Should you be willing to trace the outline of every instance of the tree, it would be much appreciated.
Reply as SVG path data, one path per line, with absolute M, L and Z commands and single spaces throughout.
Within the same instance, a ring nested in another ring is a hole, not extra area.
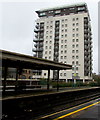
M 95 82 L 99 85 L 97 86 L 100 86 L 100 75 L 96 75 L 96 73 L 93 73 L 93 77 L 94 81 Z

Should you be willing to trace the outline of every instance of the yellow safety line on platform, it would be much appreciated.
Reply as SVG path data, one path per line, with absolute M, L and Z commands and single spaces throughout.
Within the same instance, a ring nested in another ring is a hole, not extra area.
M 52 120 L 59 120 L 66 117 L 76 113 L 80 111 L 84 110 L 95 105 L 100 103 L 100 101 L 98 102 L 97 102 L 87 106 L 77 110 L 69 113 L 65 115 L 59 117 L 55 119 Z
M 66 109 L 61 111 L 50 114 L 47 115 L 39 118 L 37 119 L 34 120 L 40 120 L 44 118 L 46 118 L 57 114 L 67 111 L 65 110 L 69 110 L 83 105 L 91 102 L 95 100 L 91 100 L 91 101 L 78 105 L 71 108 Z

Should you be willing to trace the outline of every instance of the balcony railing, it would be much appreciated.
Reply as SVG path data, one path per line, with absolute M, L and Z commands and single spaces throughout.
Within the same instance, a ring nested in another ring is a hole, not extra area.
M 42 52 L 43 50 L 43 48 L 36 48 L 38 49 L 34 48 L 31 50 L 34 52 Z
M 38 47 L 42 47 L 43 45 L 43 43 L 37 43 L 33 46 Z
M 34 29 L 34 32 L 37 33 L 39 32 L 39 29 Z

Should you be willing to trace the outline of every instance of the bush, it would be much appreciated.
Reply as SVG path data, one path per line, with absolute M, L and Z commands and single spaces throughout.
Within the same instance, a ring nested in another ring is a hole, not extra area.
M 45 78 L 41 78 L 40 81 L 39 85 L 40 84 L 41 85 L 47 85 L 47 80 Z
M 94 87 L 94 86 L 98 86 L 98 83 L 96 82 L 91 82 L 90 81 L 89 86 Z

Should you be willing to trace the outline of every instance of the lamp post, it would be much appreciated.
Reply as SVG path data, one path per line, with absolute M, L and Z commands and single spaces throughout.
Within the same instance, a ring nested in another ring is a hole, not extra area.
M 74 87 L 76 83 L 76 65 L 74 65 Z
M 78 65 L 74 65 L 74 77 L 73 75 L 74 79 L 74 86 L 75 88 L 76 81 L 76 77 L 78 77 L 76 74 L 76 68 L 77 66 Z M 79 67 L 81 65 L 79 64 L 78 64 Z

